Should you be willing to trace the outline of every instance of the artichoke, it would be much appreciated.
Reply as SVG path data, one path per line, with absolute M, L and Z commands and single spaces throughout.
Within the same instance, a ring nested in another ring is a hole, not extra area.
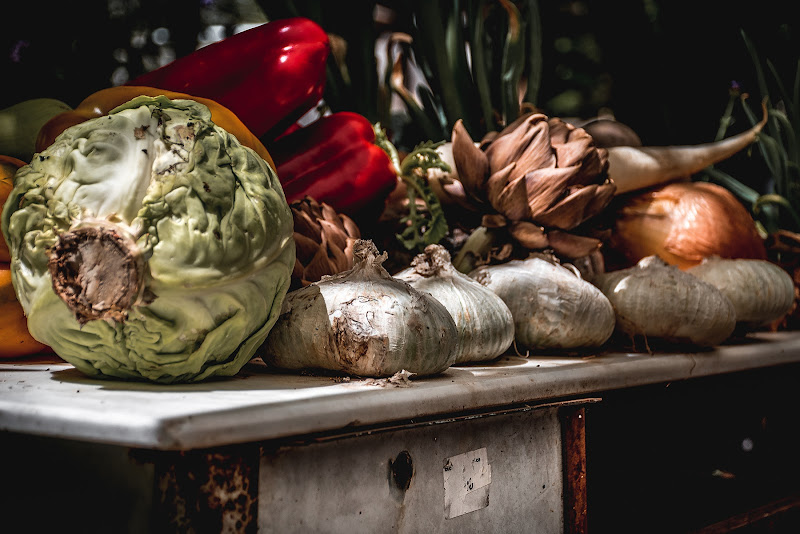
M 513 242 L 527 250 L 552 249 L 558 257 L 572 259 L 584 257 L 598 251 L 601 239 L 579 232 L 579 226 L 605 209 L 614 196 L 615 186 L 607 177 L 608 165 L 606 149 L 597 147 L 589 133 L 557 118 L 550 118 L 540 113 L 529 112 L 498 132 L 489 133 L 479 144 L 474 143 L 460 120 L 454 125 L 452 136 L 452 154 L 458 178 L 463 188 L 465 199 L 482 215 L 481 226 L 492 229 L 505 229 Z
M 307 195 L 304 199 L 294 202 L 290 205 L 294 221 L 294 238 L 296 245 L 296 258 L 292 278 L 291 291 L 318 281 L 324 276 L 337 274 L 353 267 L 353 245 L 361 236 L 358 226 L 348 216 L 336 212 L 333 207 L 325 203 L 319 203 Z
M 11 267 L 15 290 L 27 316 L 30 333 L 84 373 L 95 376 L 147 380 L 164 383 L 193 381 L 235 374 L 248 362 L 273 326 L 289 286 L 295 251 L 292 235 L 292 215 L 274 170 L 250 148 L 242 146 L 234 136 L 213 123 L 207 107 L 191 100 L 172 100 L 162 97 L 139 97 L 102 116 L 68 128 L 46 149 L 18 171 L 12 191 L 2 213 L 2 228 L 11 252 Z

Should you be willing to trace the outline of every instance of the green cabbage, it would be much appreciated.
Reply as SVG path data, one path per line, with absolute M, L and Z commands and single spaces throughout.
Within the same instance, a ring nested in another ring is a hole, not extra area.
M 191 100 L 139 97 L 103 116 L 66 129 L 49 148 L 34 156 L 33 162 L 17 171 L 14 188 L 2 211 L 2 228 L 12 255 L 12 279 L 33 337 L 51 347 L 61 357 L 88 375 L 171 383 L 234 375 L 249 361 L 274 324 L 289 286 L 295 256 L 292 216 L 275 171 L 250 148 L 242 146 L 233 135 L 212 123 L 208 108 Z M 60 264 L 54 263 L 55 252 L 67 236 L 87 227 L 120 238 L 114 242 L 141 271 L 129 305 L 105 315 L 103 299 L 130 281 L 108 253 L 82 249 Z M 74 304 L 82 284 L 90 315 L 98 309 L 97 317 L 79 314 Z M 61 286 L 54 285 L 64 272 L 82 268 L 81 275 Z

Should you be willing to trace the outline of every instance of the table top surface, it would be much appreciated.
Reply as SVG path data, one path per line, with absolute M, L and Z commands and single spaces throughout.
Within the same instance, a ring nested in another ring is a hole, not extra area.
M 193 384 L 165 385 L 90 378 L 59 359 L 51 357 L 0 363 L 0 430 L 158 450 L 185 450 L 354 429 L 520 404 L 591 395 L 615 389 L 668 382 L 800 362 L 800 332 L 757 333 L 711 350 L 640 353 L 605 352 L 596 354 L 505 356 L 488 364 L 454 366 L 438 376 L 385 379 L 365 379 L 278 373 L 254 360 L 236 376 Z

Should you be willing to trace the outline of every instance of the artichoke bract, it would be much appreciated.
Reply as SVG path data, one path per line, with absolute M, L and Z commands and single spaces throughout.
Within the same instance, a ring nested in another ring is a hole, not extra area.
M 236 137 L 213 123 L 208 108 L 191 100 L 170 100 L 165 97 L 138 97 L 102 116 L 66 129 L 50 146 L 17 172 L 13 190 L 2 212 L 2 228 L 11 251 L 13 284 L 27 317 L 30 334 L 87 375 L 168 383 L 198 381 L 213 376 L 233 376 L 249 361 L 274 324 L 289 286 L 295 258 L 292 215 L 274 169 L 251 149 L 240 144 Z

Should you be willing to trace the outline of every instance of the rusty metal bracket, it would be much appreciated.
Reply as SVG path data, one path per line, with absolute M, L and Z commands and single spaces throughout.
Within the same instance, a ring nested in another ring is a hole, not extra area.
M 561 407 L 559 414 L 562 432 L 562 453 L 564 505 L 564 534 L 587 534 L 588 526 L 586 450 L 586 408 L 584 404 Z
M 255 533 L 258 527 L 257 518 L 259 447 L 255 443 L 210 450 L 199 450 L 156 453 L 153 457 L 155 469 L 154 490 L 153 532 L 188 533 Z

